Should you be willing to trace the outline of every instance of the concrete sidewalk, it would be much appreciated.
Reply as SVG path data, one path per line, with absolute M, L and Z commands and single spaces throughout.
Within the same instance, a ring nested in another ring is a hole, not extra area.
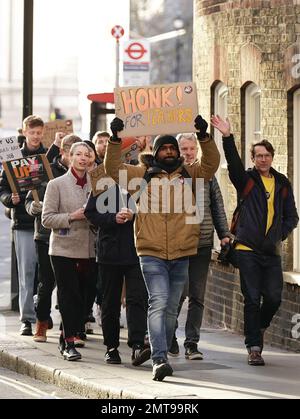
M 65 389 L 79 394 L 87 398 L 179 399 L 256 398 L 272 399 L 281 398 L 300 398 L 300 354 L 283 351 L 266 346 L 264 350 L 265 367 L 252 367 L 247 365 L 245 349 L 243 347 L 243 338 L 224 330 L 206 329 L 202 331 L 200 349 L 204 354 L 204 361 L 188 361 L 184 359 L 183 340 L 183 330 L 179 329 L 179 341 L 181 348 L 180 357 L 169 359 L 175 371 L 173 377 L 166 377 L 163 382 L 152 382 L 151 360 L 139 367 L 131 367 L 131 351 L 126 344 L 127 329 L 122 329 L 120 350 L 122 361 L 122 365 L 106 365 L 104 361 L 105 349 L 100 328 L 96 328 L 96 334 L 88 336 L 86 347 L 80 350 L 83 357 L 82 361 L 68 362 L 63 360 L 57 349 L 58 337 L 58 315 L 54 315 L 55 327 L 48 332 L 48 343 L 33 343 L 32 337 L 21 337 L 18 332 L 20 324 L 17 315 L 11 312 L 1 312 L 0 317 L 0 366 L 16 371 L 42 381 L 54 384 Z

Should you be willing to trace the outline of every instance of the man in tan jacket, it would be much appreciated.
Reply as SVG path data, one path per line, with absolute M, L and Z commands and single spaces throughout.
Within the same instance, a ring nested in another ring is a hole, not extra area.
M 121 141 L 118 137 L 118 132 L 122 131 L 124 127 L 123 121 L 116 117 L 111 124 L 113 136 L 109 142 L 104 162 L 106 173 L 135 196 L 138 203 L 138 209 L 135 221 L 135 242 L 149 296 L 148 324 L 153 366 L 153 380 L 161 381 L 167 376 L 172 375 L 173 371 L 167 360 L 167 354 L 174 331 L 179 301 L 185 284 L 188 278 L 188 257 L 197 253 L 197 246 L 199 238 L 199 219 L 195 222 L 196 209 L 194 193 L 191 202 L 187 202 L 187 189 L 195 191 L 196 180 L 200 178 L 207 180 L 211 178 L 218 168 L 220 156 L 214 141 L 206 134 L 207 124 L 199 115 L 195 121 L 195 126 L 202 151 L 201 162 L 192 166 L 184 165 L 183 160 L 180 156 L 177 140 L 173 136 L 167 135 L 157 137 L 154 142 L 152 155 L 144 155 L 140 166 L 132 166 L 121 163 Z M 124 185 L 124 171 L 127 178 Z M 139 188 L 140 192 L 136 193 Z

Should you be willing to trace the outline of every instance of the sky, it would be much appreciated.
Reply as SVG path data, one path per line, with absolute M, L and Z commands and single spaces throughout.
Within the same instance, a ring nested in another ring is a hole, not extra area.
M 78 77 L 80 94 L 80 108 L 83 119 L 83 131 L 87 131 L 89 127 L 90 102 L 85 99 L 88 93 L 112 92 L 115 85 L 116 63 L 116 43 L 110 31 L 117 23 L 125 28 L 125 38 L 129 39 L 129 0 L 85 0 L 35 0 L 34 43 L 35 56 L 34 61 L 35 74 L 42 78 L 51 74 L 59 74 L 65 66 L 68 59 L 74 57 L 78 57 L 79 67 Z

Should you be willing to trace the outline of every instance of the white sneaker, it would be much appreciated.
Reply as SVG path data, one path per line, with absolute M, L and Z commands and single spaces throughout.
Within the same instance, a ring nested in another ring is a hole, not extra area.
M 95 303 L 94 302 L 93 309 L 93 315 L 95 319 L 97 324 L 101 327 L 101 310 L 100 305 L 98 305 Z

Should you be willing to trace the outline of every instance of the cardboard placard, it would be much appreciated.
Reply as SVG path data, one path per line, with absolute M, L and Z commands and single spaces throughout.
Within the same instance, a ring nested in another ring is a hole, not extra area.
M 2 163 L 6 161 L 22 158 L 22 153 L 19 146 L 18 142 L 17 137 L 13 136 L 13 137 L 0 138 L 0 163 Z
M 47 158 L 44 154 L 38 154 L 40 155 L 35 155 L 5 162 L 3 164 L 4 169 L 6 173 L 11 189 L 13 193 L 19 193 L 37 189 L 40 186 L 45 186 L 53 176 L 49 162 Z
M 51 146 L 55 139 L 55 134 L 58 132 L 63 132 L 66 134 L 65 135 L 73 133 L 73 121 L 71 120 L 57 120 L 45 123 L 44 128 L 44 132 L 43 136 L 42 143 L 44 147 L 48 148 Z
M 115 96 L 115 102 L 116 116 L 123 120 L 125 127 L 120 134 L 122 138 L 126 137 L 147 135 L 172 134 L 182 132 L 195 132 L 194 120 L 198 114 L 198 106 L 196 86 L 193 82 L 187 83 L 179 83 L 164 85 L 158 85 L 135 87 L 128 87 L 118 88 L 114 90 Z
M 102 165 L 101 163 L 99 166 L 90 172 L 89 173 L 90 178 L 92 187 L 93 196 L 96 196 L 105 191 L 106 188 L 100 188 L 98 184 L 97 186 L 99 180 L 103 178 L 108 177 L 105 172 L 103 163 Z
M 134 137 L 127 137 L 122 139 L 122 152 L 121 156 L 122 162 L 129 164 L 134 160 L 138 160 L 139 150 L 137 143 L 137 139 Z

